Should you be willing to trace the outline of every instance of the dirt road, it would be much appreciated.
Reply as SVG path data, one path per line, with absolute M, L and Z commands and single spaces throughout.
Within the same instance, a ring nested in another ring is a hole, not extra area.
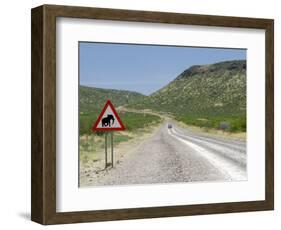
M 216 137 L 205 134 L 194 133 L 188 129 L 183 128 L 179 126 L 174 122 L 170 121 L 166 121 L 154 135 L 139 145 L 137 149 L 113 168 L 92 179 L 86 186 L 120 185 L 180 182 L 213 181 L 234 181 L 247 179 L 247 166 L 246 143 L 242 141 L 226 139 L 220 137 Z M 172 128 L 168 128 L 168 123 L 172 125 Z

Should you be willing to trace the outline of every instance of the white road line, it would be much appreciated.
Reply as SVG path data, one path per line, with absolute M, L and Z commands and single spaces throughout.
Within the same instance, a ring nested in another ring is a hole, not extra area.
M 244 147 L 235 145 L 236 144 L 230 143 L 224 143 L 223 141 L 211 138 L 209 138 L 205 136 L 198 136 L 198 139 L 202 141 L 208 141 L 208 143 L 212 143 L 216 145 L 220 145 L 221 144 L 228 148 L 232 149 L 233 148 L 237 149 L 241 152 L 245 154 L 246 149 Z M 186 135 L 186 133 L 185 133 L 181 130 L 177 128 L 174 128 L 174 132 L 175 131 L 179 134 Z M 196 138 L 197 140 L 197 136 L 196 135 L 192 135 Z
M 195 151 L 206 159 L 217 169 L 224 175 L 225 175 L 228 180 L 233 181 L 233 180 L 237 181 L 246 180 L 247 178 L 247 173 L 239 167 L 222 157 L 196 144 L 179 137 L 172 133 L 170 129 L 168 129 L 168 134 L 179 141 L 187 145 L 191 148 L 195 150 Z
M 245 164 L 247 159 L 247 155 L 236 150 L 234 150 L 230 147 L 226 146 L 222 146 L 218 144 L 211 142 L 207 141 L 209 140 L 204 141 L 190 136 L 187 136 L 188 139 L 195 141 L 195 142 L 204 144 L 210 147 L 211 148 L 226 154 L 228 154 L 229 158 L 230 158 L 238 162 L 244 163 Z M 185 135 L 180 134 L 177 130 L 173 129 L 173 131 L 178 137 L 182 137 L 184 140 Z

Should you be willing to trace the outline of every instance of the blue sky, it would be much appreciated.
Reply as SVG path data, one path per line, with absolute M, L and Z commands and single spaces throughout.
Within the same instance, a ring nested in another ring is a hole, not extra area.
M 240 49 L 207 48 L 189 47 L 164 46 L 148 45 L 119 44 L 105 43 L 95 43 L 79 42 L 80 68 L 80 85 L 92 86 L 94 87 L 112 89 L 118 89 L 134 91 L 147 95 L 151 94 L 164 86 L 174 79 L 186 69 L 193 65 L 210 64 L 227 60 L 231 60 L 246 59 L 246 49 Z

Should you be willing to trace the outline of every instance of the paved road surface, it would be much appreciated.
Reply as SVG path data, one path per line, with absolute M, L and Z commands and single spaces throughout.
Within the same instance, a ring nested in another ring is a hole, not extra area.
M 247 179 L 246 166 L 247 157 L 246 152 L 246 143 L 242 141 L 238 141 L 220 138 L 202 134 L 196 134 L 188 130 L 172 124 L 172 128 L 168 130 L 168 124 L 164 123 L 154 136 L 140 145 L 135 153 L 131 154 L 120 163 L 106 173 L 92 181 L 92 185 L 116 185 L 158 183 L 179 182 L 212 181 L 234 181 Z

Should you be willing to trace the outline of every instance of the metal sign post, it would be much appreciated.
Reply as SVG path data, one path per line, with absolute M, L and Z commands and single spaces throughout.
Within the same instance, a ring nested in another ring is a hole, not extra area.
M 108 166 L 109 164 L 110 166 L 110 163 L 108 163 L 108 150 L 107 152 L 108 148 L 108 134 L 106 131 L 105 136 L 105 170 Z M 114 164 L 114 156 L 113 151 L 114 153 L 113 142 L 113 132 L 111 132 L 110 139 L 111 139 L 110 142 L 111 147 L 110 147 L 111 149 L 111 165 L 113 168 Z
M 107 168 L 107 131 L 105 134 L 105 168 Z
M 111 132 L 111 164 L 113 168 L 113 161 L 114 163 L 113 154 L 113 132 Z

